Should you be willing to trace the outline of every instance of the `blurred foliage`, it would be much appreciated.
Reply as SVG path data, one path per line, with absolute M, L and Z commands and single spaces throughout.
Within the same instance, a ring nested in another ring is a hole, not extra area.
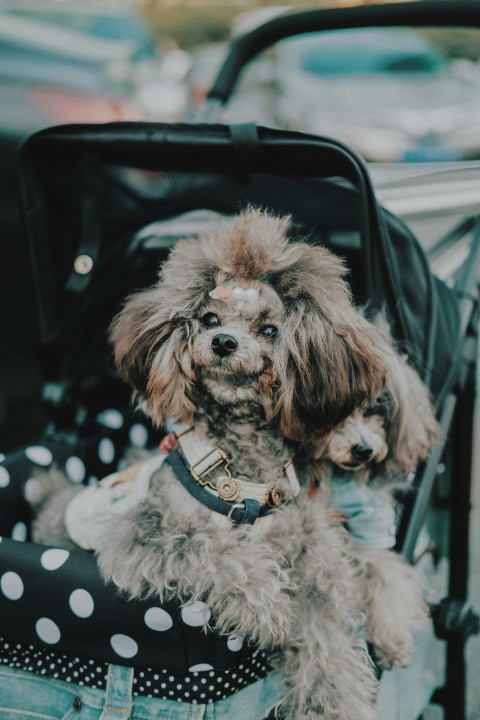
M 430 28 L 417 31 L 428 39 L 432 44 L 443 52 L 447 57 L 468 59 L 476 61 L 480 59 L 480 29 L 456 28 Z
M 139 0 L 135 3 L 138 8 L 148 19 L 159 35 L 170 35 L 183 48 L 187 50 L 204 43 L 217 42 L 229 39 L 232 22 L 241 13 L 269 6 L 288 6 L 294 9 L 303 10 L 349 4 L 359 4 L 354 1 L 341 0 L 337 2 L 330 0 L 295 0 L 283 3 L 278 0 L 232 0 L 228 2 L 212 2 L 208 0 Z
M 174 39 L 180 47 L 187 50 L 204 43 L 217 42 L 228 39 L 229 29 L 232 21 L 239 12 L 239 7 L 234 2 L 230 5 L 212 5 L 200 6 L 199 4 L 179 3 L 172 5 L 162 2 L 152 1 L 142 5 L 140 9 L 147 17 L 160 36 L 168 35 Z
M 145 15 L 159 36 L 172 38 L 180 47 L 188 50 L 205 43 L 214 43 L 229 40 L 232 23 L 239 15 L 257 9 L 272 6 L 288 6 L 293 10 L 305 10 L 319 8 L 366 4 L 375 4 L 376 0 L 366 0 L 362 4 L 361 0 L 293 0 L 283 3 L 278 0 L 232 0 L 228 2 L 217 2 L 210 0 L 133 0 L 133 4 Z M 480 59 L 480 32 L 474 29 L 452 28 L 448 29 L 437 28 L 418 30 L 449 57 L 460 57 L 476 60 Z

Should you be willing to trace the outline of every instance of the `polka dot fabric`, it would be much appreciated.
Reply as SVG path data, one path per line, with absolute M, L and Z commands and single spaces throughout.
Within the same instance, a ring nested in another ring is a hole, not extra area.
M 86 418 L 81 429 L 72 429 L 67 432 L 48 429 L 40 441 L 5 455 L 0 452 L 0 534 L 22 541 L 29 540 L 30 509 L 24 498 L 24 486 L 30 482 L 36 471 L 48 469 L 54 463 L 63 471 L 72 484 L 93 484 L 103 477 L 115 471 L 121 463 L 126 447 L 156 447 L 162 435 L 153 429 L 148 419 L 134 412 L 129 408 L 122 411 L 115 408 L 107 408 Z
M 147 422 L 140 422 L 138 413 L 133 416 L 109 407 L 95 415 L 85 434 L 48 434 L 39 442 L 0 458 L 0 601 L 0 645 L 0 663 L 69 681 L 104 687 L 107 663 L 121 664 L 136 667 L 135 692 L 161 698 L 205 702 L 219 700 L 265 675 L 268 670 L 265 660 L 240 635 L 218 636 L 212 628 L 204 632 L 204 623 L 212 624 L 208 607 L 199 600 L 182 607 L 175 602 L 161 604 L 153 599 L 146 601 L 127 601 L 113 585 L 106 586 L 100 576 L 94 556 L 88 553 L 28 543 L 29 509 L 22 492 L 35 492 L 35 482 L 28 484 L 37 469 L 45 469 L 55 463 L 66 472 L 71 482 L 89 484 L 117 469 L 127 444 L 139 448 L 158 445 L 159 437 L 155 437 Z
M 205 603 L 197 601 L 182 606 L 173 601 L 161 604 L 154 599 L 128 601 L 111 585 L 106 586 L 101 578 L 94 556 L 82 551 L 74 551 L 23 542 L 19 553 L 19 542 L 4 537 L 0 543 L 0 634 L 10 639 L 14 628 L 16 642 L 40 645 L 54 652 L 71 656 L 93 657 L 101 662 L 148 667 L 163 667 L 175 675 L 184 675 L 188 672 L 210 670 L 224 671 L 245 661 L 254 651 L 241 635 L 219 636 L 213 631 L 204 633 L 204 623 L 212 624 L 209 610 Z
M 204 670 L 193 670 L 183 675 L 174 674 L 165 668 L 158 669 L 144 668 L 135 670 L 132 692 L 136 695 L 187 702 L 194 704 L 208 704 L 227 697 L 251 683 L 265 676 L 270 668 L 263 652 L 255 651 L 237 666 L 220 671 L 206 665 Z M 87 660 L 47 651 L 37 646 L 10 642 L 0 639 L 0 662 L 12 668 L 36 673 L 40 675 L 101 689 L 105 689 L 108 665 L 92 659 Z

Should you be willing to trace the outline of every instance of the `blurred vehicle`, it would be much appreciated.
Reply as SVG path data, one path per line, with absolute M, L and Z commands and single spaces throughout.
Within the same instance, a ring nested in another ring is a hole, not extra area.
M 276 49 L 276 77 L 279 93 L 279 114 L 284 126 L 334 136 L 353 146 L 370 161 L 443 161 L 480 157 L 480 135 L 478 128 L 480 113 L 480 67 L 467 60 L 450 60 L 418 33 L 400 28 L 382 28 L 325 32 L 306 35 L 279 43 Z
M 75 32 L 49 28 L 32 21 L 3 16 L 0 25 L 0 131 L 3 135 L 13 133 L 22 135 L 38 129 L 43 125 L 68 122 L 100 122 L 138 117 L 141 113 L 133 101 L 134 89 L 129 46 L 96 40 Z
M 129 46 L 132 77 L 135 87 L 137 99 L 148 119 L 170 121 L 182 119 L 185 115 L 187 104 L 187 92 L 184 83 L 185 76 L 190 67 L 190 59 L 187 53 L 176 48 L 168 48 L 165 43 L 157 40 L 145 20 L 137 11 L 125 4 L 85 1 L 79 4 L 62 0 L 45 0 L 40 3 L 28 1 L 0 2 L 0 11 L 11 16 L 35 21 L 51 28 L 60 28 L 112 44 Z

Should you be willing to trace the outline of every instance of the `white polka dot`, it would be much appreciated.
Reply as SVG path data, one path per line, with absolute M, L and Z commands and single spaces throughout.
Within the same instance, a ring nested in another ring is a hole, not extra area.
M 200 663 L 189 668 L 189 672 L 201 672 L 213 670 L 213 667 L 209 664 L 204 663 Z
M 51 464 L 53 460 L 53 456 L 51 452 L 48 448 L 41 446 L 30 446 L 25 449 L 25 456 L 33 462 L 38 465 L 47 466 Z
M 98 484 L 98 477 L 93 475 L 89 476 L 87 483 L 88 486 L 90 486 Z
M 203 625 L 208 622 L 211 616 L 211 613 L 204 602 L 200 601 L 195 601 L 187 605 L 182 609 L 181 614 L 183 622 L 188 625 L 194 627 Z
M 13 526 L 11 535 L 12 539 L 22 542 L 26 541 L 27 535 L 27 525 L 23 522 L 18 522 Z
M 157 631 L 164 631 L 168 630 L 172 627 L 173 623 L 172 617 L 164 610 L 158 607 L 152 607 L 146 611 L 144 618 L 145 624 L 151 629 Z
M 25 482 L 23 494 L 28 503 L 35 503 L 39 502 L 42 496 L 42 485 L 40 481 L 36 478 L 30 478 Z
M 22 579 L 16 572 L 8 571 L 1 576 L 0 583 L 0 589 L 6 598 L 12 600 L 17 600 L 22 597 L 24 590 L 24 585 Z
M 69 479 L 74 483 L 81 483 L 84 479 L 86 475 L 86 470 L 84 462 L 80 458 L 76 456 L 70 456 L 65 463 L 65 471 Z
M 87 618 L 91 616 L 94 610 L 94 602 L 90 593 L 83 589 L 76 589 L 70 594 L 69 601 L 70 608 L 75 615 L 81 618 Z
M 66 562 L 70 555 L 70 552 L 66 550 L 58 548 L 55 548 L 44 551 L 40 559 L 40 562 L 43 568 L 50 571 L 56 570 L 62 566 Z
M 134 447 L 143 448 L 147 445 L 148 439 L 148 432 L 147 428 L 143 425 L 139 423 L 134 423 L 131 427 L 129 431 L 129 438 L 130 442 Z
M 1 466 L 0 467 L 0 488 L 4 488 L 8 486 L 10 482 L 10 475 L 8 471 L 5 467 Z
M 119 410 L 113 409 L 106 409 L 97 415 L 97 421 L 109 428 L 114 429 L 119 429 L 123 426 L 124 422 L 123 417 Z
M 235 634 L 233 634 L 228 637 L 227 642 L 227 646 L 230 651 L 234 652 L 238 652 L 242 648 L 244 640 L 244 636 Z
M 98 454 L 99 458 L 104 464 L 108 464 L 112 463 L 115 457 L 115 446 L 111 439 L 107 438 L 103 438 L 100 442 L 98 448 Z
M 55 644 L 61 639 L 61 634 L 59 629 L 55 622 L 48 618 L 41 618 L 36 622 L 35 629 L 37 634 L 40 639 L 44 642 L 48 644 Z
M 6 458 L 6 456 L 2 453 L 0 453 L 0 462 L 3 462 Z
M 138 646 L 136 642 L 130 637 L 126 635 L 122 634 L 115 634 L 110 638 L 110 642 L 113 649 L 118 655 L 124 658 L 129 658 L 133 657 L 137 654 L 138 650 Z

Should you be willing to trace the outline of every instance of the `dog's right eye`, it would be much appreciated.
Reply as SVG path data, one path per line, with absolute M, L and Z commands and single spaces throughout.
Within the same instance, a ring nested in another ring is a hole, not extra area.
M 220 323 L 218 316 L 213 313 L 209 312 L 204 315 L 201 319 L 202 324 L 207 328 L 212 328 L 217 326 L 221 324 Z

